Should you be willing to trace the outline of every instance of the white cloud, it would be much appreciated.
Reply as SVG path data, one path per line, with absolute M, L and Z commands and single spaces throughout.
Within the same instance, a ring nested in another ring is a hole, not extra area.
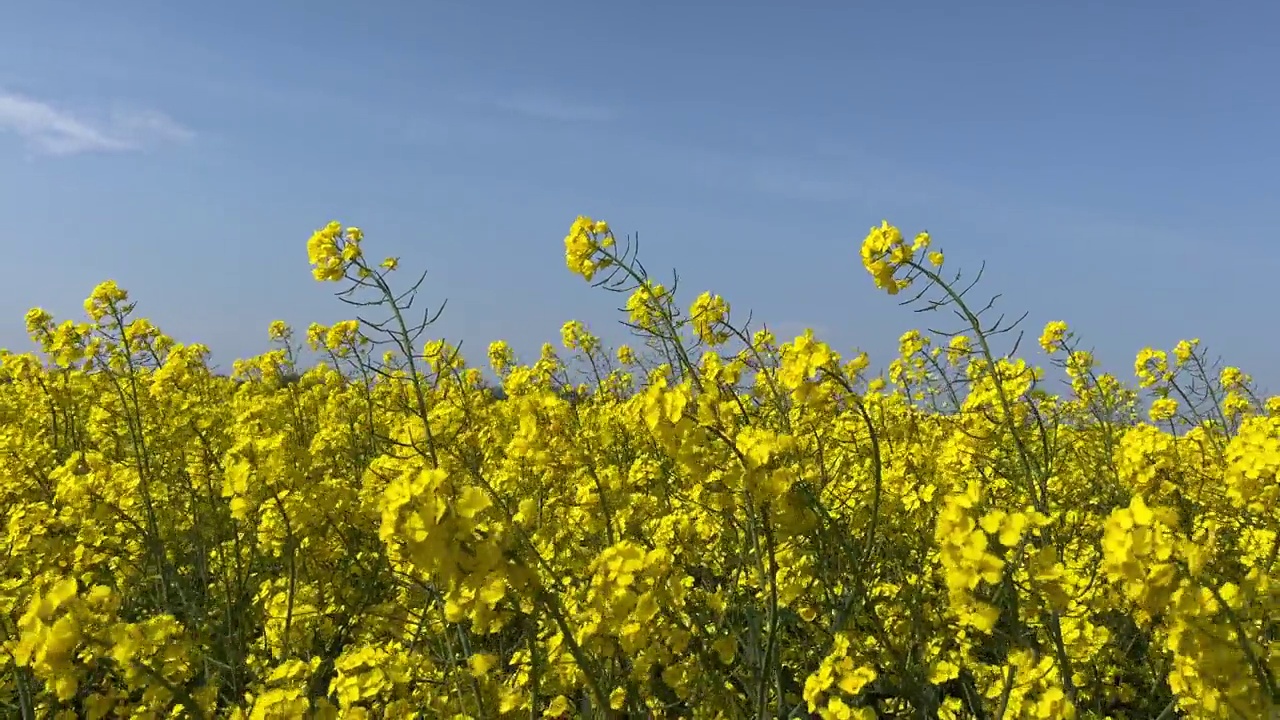
M 493 100 L 492 104 L 502 110 L 538 119 L 560 122 L 603 122 L 613 119 L 615 113 L 609 108 L 595 104 L 578 102 L 540 93 L 516 93 L 509 96 Z
M 96 120 L 84 117 L 27 96 L 0 90 L 0 133 L 13 133 L 24 139 L 33 149 L 48 154 L 61 156 L 100 152 L 122 152 L 142 150 L 160 143 L 185 141 L 193 138 L 193 133 L 166 115 L 155 110 L 117 109 Z

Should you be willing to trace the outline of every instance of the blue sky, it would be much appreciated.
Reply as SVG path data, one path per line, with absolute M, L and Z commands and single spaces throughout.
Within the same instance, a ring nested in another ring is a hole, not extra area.
M 479 361 L 489 340 L 508 338 L 527 358 L 568 319 L 581 319 L 614 340 L 617 298 L 591 289 L 564 269 L 562 236 L 577 213 L 607 218 L 621 231 L 640 231 L 649 268 L 679 267 L 687 300 L 708 288 L 790 335 L 810 325 L 841 350 L 860 346 L 885 361 L 901 332 L 921 321 L 874 290 L 856 255 L 867 228 L 885 218 L 911 232 L 927 228 L 951 261 L 972 269 L 987 260 L 984 286 L 1013 315 L 1026 311 L 1033 336 L 1047 319 L 1067 319 L 1116 369 L 1128 369 L 1136 350 L 1193 335 L 1273 389 L 1280 389 L 1280 341 L 1274 320 L 1280 255 L 1273 226 L 1280 103 L 1273 75 L 1280 66 L 1280 5 L 1266 2 L 893 3 L 813 2 L 338 2 L 326 0 L 198 3 L 45 0 L 9 6 L 0 35 L 0 201 L 4 216 L 6 282 L 0 284 L 0 345 L 25 348 L 21 315 L 34 304 L 79 319 L 81 300 L 98 281 L 111 277 L 132 292 L 144 313 L 181 340 L 209 343 L 221 363 L 265 349 L 267 323 L 339 320 L 346 310 L 309 276 L 303 244 L 313 229 L 334 218 L 366 228 L 368 252 L 431 270 L 423 299 L 450 303 L 437 330 Z

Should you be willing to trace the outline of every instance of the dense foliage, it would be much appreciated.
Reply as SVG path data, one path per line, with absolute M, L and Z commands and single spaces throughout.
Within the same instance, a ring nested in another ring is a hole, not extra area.
M 177 344 L 142 317 L 115 283 L 102 283 L 85 303 L 88 323 L 60 322 L 36 308 L 26 322 L 42 353 L 3 356 L 0 372 L 0 503 L 5 523 L 0 573 L 0 714 L 28 718 L 563 717 L 1264 718 L 1279 700 L 1276 635 L 1280 398 L 1260 399 L 1240 369 L 1212 366 L 1196 340 L 1138 355 L 1135 388 L 1100 370 L 1063 323 L 1050 323 L 1039 340 L 1067 384 L 1051 395 L 1041 370 L 997 348 L 1011 326 L 989 323 L 925 233 L 909 240 L 886 223 L 868 233 L 860 258 L 877 285 L 923 309 L 955 314 L 960 332 L 908 332 L 886 373 L 872 376 L 866 354 L 844 358 L 809 332 L 786 343 L 732 316 L 724 298 L 705 292 L 685 311 L 602 222 L 579 217 L 565 241 L 569 269 L 626 298 L 626 320 L 641 342 L 611 352 L 576 321 L 532 364 L 520 365 L 501 341 L 487 355 L 501 392 L 445 342 L 419 340 L 433 318 L 411 308 L 419 285 L 393 289 L 397 261 L 367 262 L 361 231 L 333 223 L 315 233 L 307 247 L 317 280 L 335 283 L 360 319 L 309 328 L 304 341 L 328 360 L 301 368 L 301 340 L 281 322 L 269 328 L 276 348 L 221 377 L 210 371 L 206 346 Z

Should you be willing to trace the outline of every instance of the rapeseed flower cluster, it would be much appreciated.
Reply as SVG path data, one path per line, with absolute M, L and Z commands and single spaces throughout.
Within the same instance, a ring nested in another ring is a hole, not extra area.
M 727 300 L 708 291 L 685 305 L 615 243 L 608 224 L 580 216 L 564 241 L 570 271 L 628 296 L 623 313 L 638 342 L 612 350 L 576 320 L 527 365 L 501 340 L 485 356 L 496 386 L 447 342 L 423 337 L 433 318 L 408 313 L 413 293 L 394 288 L 395 258 L 371 266 L 360 230 L 331 222 L 306 243 L 315 279 L 338 284 L 363 317 L 296 332 L 282 321 L 266 329 L 273 349 L 215 374 L 205 345 L 177 343 L 141 316 L 126 291 L 107 281 L 85 301 L 86 322 L 61 321 L 36 308 L 25 319 L 39 353 L 0 355 L 0 488 L 5 552 L 0 553 L 0 716 L 27 718 L 402 718 L 599 717 L 1268 718 L 1280 701 L 1280 654 L 1271 649 L 1280 602 L 1280 398 L 1261 398 L 1241 368 L 1212 366 L 1197 339 L 1137 354 L 1134 387 L 1100 370 L 1063 321 L 1048 324 L 1039 343 L 1070 382 L 1059 396 L 1045 390 L 1043 370 L 994 348 L 1003 332 L 938 273 L 947 261 L 924 232 L 911 241 L 887 222 L 871 230 L 861 248 L 863 268 L 891 295 L 918 283 L 923 309 L 951 309 L 964 323 L 944 338 L 910 330 L 882 375 L 863 352 L 839 353 L 810 331 L 781 341 L 767 328 L 732 321 Z M 324 359 L 312 368 L 297 364 L 303 345 Z

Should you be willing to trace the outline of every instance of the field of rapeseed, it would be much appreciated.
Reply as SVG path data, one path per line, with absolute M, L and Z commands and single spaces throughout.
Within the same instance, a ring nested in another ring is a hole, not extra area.
M 1049 323 L 1039 341 L 1069 383 L 1055 396 L 1041 370 L 996 349 L 1008 327 L 992 324 L 925 233 L 909 240 L 887 223 L 869 232 L 860 259 L 879 288 L 957 321 L 956 333 L 906 333 L 886 374 L 872 376 L 867 356 L 843 357 L 811 334 L 787 340 L 733 316 L 724 298 L 704 293 L 685 308 L 602 223 L 579 217 L 565 241 L 568 268 L 624 296 L 637 347 L 608 350 L 578 322 L 564 325 L 562 345 L 521 366 L 501 341 L 488 349 L 500 393 L 449 344 L 424 339 L 429 322 L 397 279 L 395 260 L 367 261 L 361 231 L 330 223 L 307 246 L 316 279 L 334 283 L 359 319 L 308 329 L 304 339 L 280 322 L 270 328 L 275 350 L 237 363 L 231 378 L 212 373 L 205 346 L 177 344 L 139 315 L 123 288 L 104 282 L 85 303 L 88 322 L 58 321 L 36 308 L 26 321 L 41 354 L 3 356 L 0 374 L 0 501 L 5 525 L 0 564 L 0 716 L 28 718 L 787 717 L 858 718 L 1264 718 L 1280 700 L 1280 654 L 1271 649 L 1280 602 L 1275 569 L 1279 544 L 1280 398 L 1258 398 L 1240 369 L 1210 365 L 1196 340 L 1138 354 L 1133 385 L 1100 370 L 1063 323 Z M 304 342 L 328 360 L 308 369 L 297 360 Z

